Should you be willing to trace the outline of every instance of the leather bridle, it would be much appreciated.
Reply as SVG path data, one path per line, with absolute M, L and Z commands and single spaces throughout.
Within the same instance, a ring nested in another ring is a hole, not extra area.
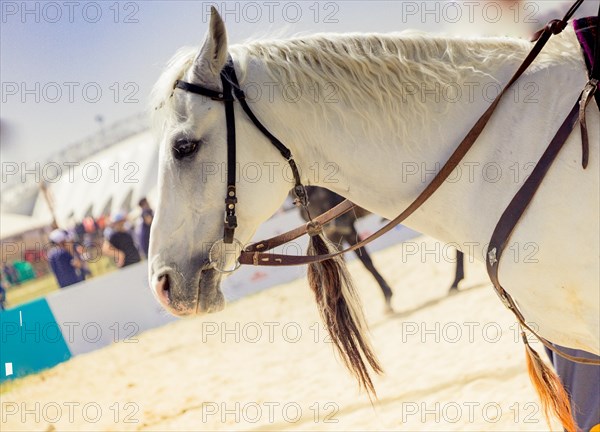
M 302 226 L 272 238 L 248 245 L 241 252 L 236 265 L 286 266 L 307 264 L 326 260 L 363 247 L 391 230 L 410 216 L 433 195 L 458 165 L 481 134 L 504 95 L 534 61 L 552 35 L 557 35 L 565 29 L 569 20 L 584 0 L 577 0 L 561 20 L 552 20 L 534 36 L 535 45 L 511 79 L 461 142 L 434 178 L 412 203 L 399 215 L 375 233 L 346 249 L 332 253 L 317 255 L 284 255 L 266 252 L 306 234 L 316 235 L 320 226 L 352 210 L 356 206 L 347 200 Z M 589 149 L 587 129 L 585 118 L 586 107 L 593 98 L 600 79 L 600 40 L 596 40 L 594 67 L 588 82 L 566 118 L 532 172 L 503 213 L 494 231 L 488 248 L 486 264 L 489 276 L 497 293 L 507 308 L 513 312 L 521 325 L 535 335 L 545 346 L 573 362 L 600 365 L 600 361 L 569 355 L 539 335 L 528 325 L 513 299 L 502 287 L 498 278 L 498 268 L 502 253 L 511 235 L 536 192 L 554 160 L 578 121 L 582 132 L 582 168 L 587 168 Z M 237 224 L 235 209 L 237 202 L 235 177 L 236 149 L 234 102 L 238 101 L 251 121 L 269 140 L 291 167 L 295 183 L 293 191 L 297 205 L 307 206 L 307 196 L 291 151 L 260 122 L 248 105 L 244 93 L 239 84 L 231 56 L 221 72 L 222 91 L 217 91 L 179 80 L 175 82 L 175 88 L 207 97 L 224 103 L 227 128 L 227 195 L 225 199 L 225 214 L 223 243 L 230 244 L 236 241 L 234 235 Z
M 307 206 L 307 197 L 305 187 L 302 185 L 299 172 L 290 150 L 265 127 L 258 119 L 247 104 L 245 94 L 241 88 L 238 81 L 232 58 L 230 56 L 220 74 L 222 86 L 222 91 L 217 91 L 183 81 L 176 80 L 174 87 L 192 93 L 208 97 L 213 100 L 223 102 L 225 107 L 227 136 L 227 191 L 225 201 L 225 212 L 223 242 L 227 244 L 233 243 L 237 220 L 235 209 L 237 203 L 236 188 L 236 137 L 234 103 L 237 99 L 251 121 L 269 140 L 289 164 L 292 171 L 295 183 L 293 191 L 299 204 Z

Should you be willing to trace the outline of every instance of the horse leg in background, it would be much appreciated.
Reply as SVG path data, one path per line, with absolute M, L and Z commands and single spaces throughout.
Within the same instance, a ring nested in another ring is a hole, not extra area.
M 391 305 L 391 299 L 393 295 L 393 291 L 385 280 L 375 267 L 371 258 L 365 248 L 360 248 L 354 251 L 362 263 L 377 281 L 383 293 L 385 300 L 387 312 L 393 312 L 393 309 Z M 351 246 L 358 242 L 358 234 L 353 224 L 350 225 L 351 233 L 343 239 Z
M 449 290 L 449 294 L 458 292 L 458 285 L 464 278 L 464 253 L 463 253 L 457 249 L 456 254 L 456 267 L 455 278 Z

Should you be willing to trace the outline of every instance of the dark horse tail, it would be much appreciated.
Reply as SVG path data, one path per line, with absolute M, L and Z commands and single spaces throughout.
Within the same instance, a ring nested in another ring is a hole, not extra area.
M 353 285 L 351 277 L 341 255 L 321 262 L 308 264 L 308 282 L 315 296 L 319 312 L 325 324 L 329 334 L 343 362 L 348 369 L 356 378 L 361 388 L 365 389 L 370 396 L 376 397 L 376 392 L 371 379 L 367 365 L 375 372 L 379 374 L 383 372 L 367 337 L 367 327 L 359 297 Z M 319 226 L 314 230 L 308 229 L 311 237 L 308 249 L 308 255 L 318 255 L 331 253 L 336 251 L 333 245 L 327 240 Z

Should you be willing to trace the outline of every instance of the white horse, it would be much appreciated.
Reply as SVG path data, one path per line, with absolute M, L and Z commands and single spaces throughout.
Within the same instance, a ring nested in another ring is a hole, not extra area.
M 305 184 L 325 186 L 374 213 L 393 219 L 419 194 L 518 67 L 532 45 L 527 41 L 504 38 L 455 38 L 420 33 L 323 35 L 280 41 L 266 40 L 238 46 L 228 46 L 224 23 L 215 10 L 202 49 L 178 51 L 155 87 L 156 125 L 160 135 L 159 200 L 151 234 L 149 276 L 155 296 L 166 309 L 177 315 L 218 311 L 225 306 L 219 286 L 221 275 L 208 263 L 208 246 L 222 237 L 225 192 L 226 140 L 225 113 L 220 102 L 172 88 L 178 78 L 216 90 L 221 88 L 220 74 L 229 52 L 252 110 L 266 127 L 291 149 Z M 572 133 L 513 234 L 500 266 L 500 281 L 541 336 L 557 344 L 600 354 L 599 191 L 600 117 L 595 103 L 589 105 L 590 163 L 585 171 L 581 166 L 581 138 L 578 128 Z M 551 40 L 538 58 L 501 103 L 483 133 L 447 182 L 405 223 L 412 228 L 446 242 L 453 242 L 483 262 L 490 237 L 500 216 L 558 129 L 587 81 L 586 67 L 571 27 Z M 249 242 L 258 226 L 277 210 L 294 184 L 285 161 L 236 104 L 237 156 L 239 165 L 236 237 L 243 243 Z M 261 170 L 261 177 L 247 175 L 248 167 Z

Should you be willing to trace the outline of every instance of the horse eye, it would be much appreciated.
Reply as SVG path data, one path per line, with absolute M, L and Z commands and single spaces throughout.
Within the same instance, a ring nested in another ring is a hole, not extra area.
M 192 141 L 185 139 L 180 139 L 175 142 L 173 149 L 173 154 L 176 159 L 181 159 L 189 156 L 196 152 L 200 143 L 196 141 Z

